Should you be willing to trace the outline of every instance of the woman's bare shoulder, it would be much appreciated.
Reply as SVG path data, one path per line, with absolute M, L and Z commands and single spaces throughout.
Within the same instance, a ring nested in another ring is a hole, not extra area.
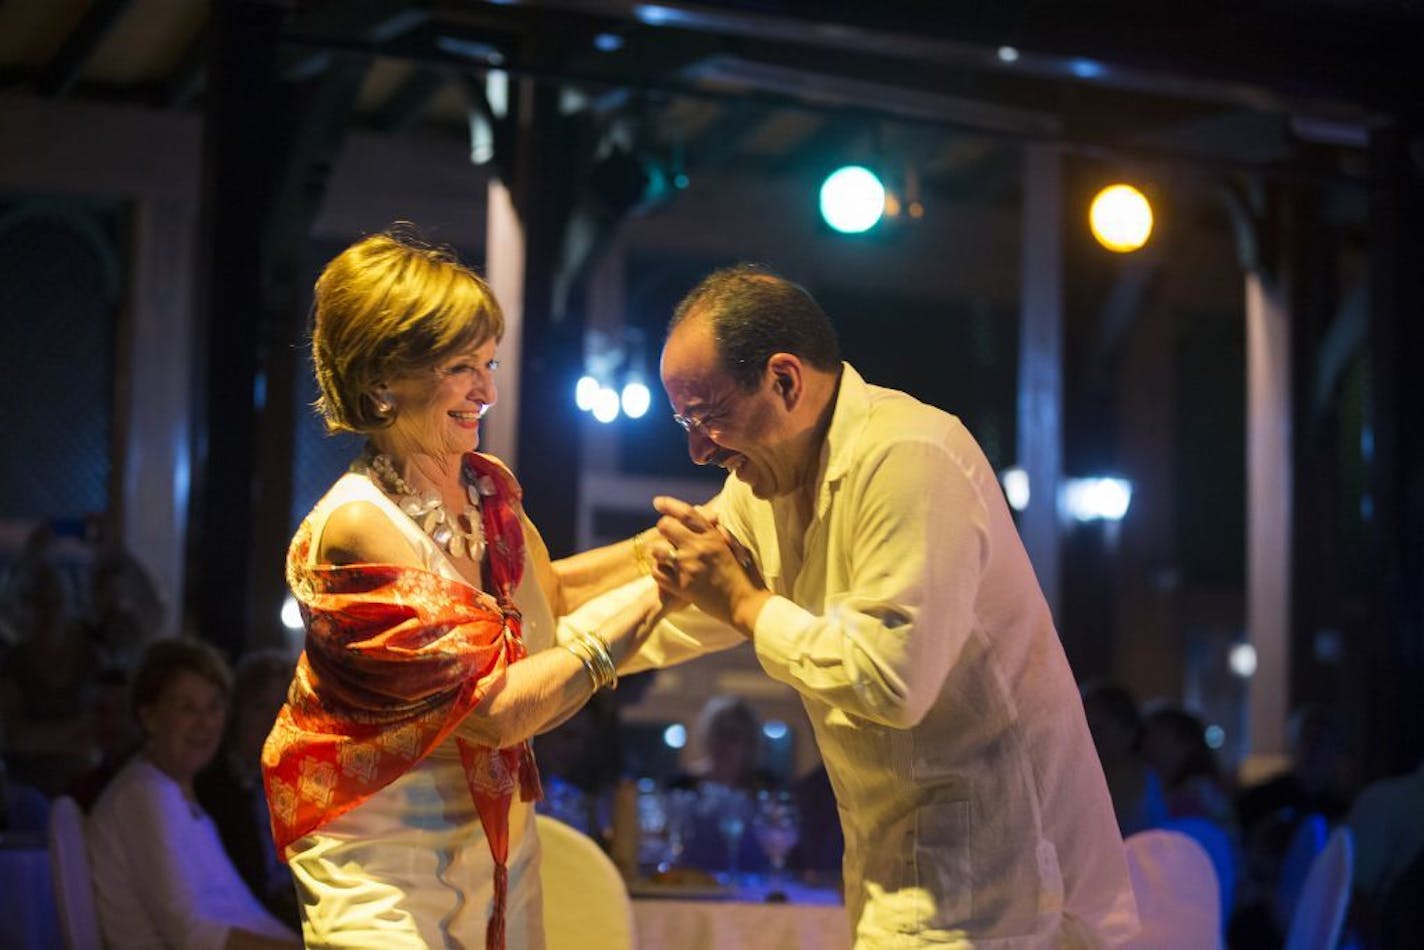
M 383 509 L 372 501 L 354 500 L 339 505 L 330 512 L 323 529 L 317 557 L 319 562 L 334 565 L 380 563 L 422 567 L 416 551 Z

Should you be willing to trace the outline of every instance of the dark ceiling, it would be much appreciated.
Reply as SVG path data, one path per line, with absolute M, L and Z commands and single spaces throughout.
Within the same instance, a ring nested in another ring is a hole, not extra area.
M 828 156 L 897 158 L 915 169 L 916 188 L 992 198 L 1016 187 L 1017 175 L 1003 149 L 1031 141 L 1054 142 L 1085 154 L 1354 178 L 1365 175 L 1364 149 L 1372 131 L 1418 114 L 1424 83 L 1424 10 L 1414 0 L 1305 0 L 1301 2 L 1162 4 L 1090 2 L 851 2 L 847 0 L 636 3 L 625 0 L 430 0 L 292 0 L 274 3 L 285 10 L 283 75 L 297 83 L 342 58 L 367 63 L 357 116 L 368 128 L 470 137 L 472 115 L 491 106 L 490 71 L 559 82 L 570 105 L 609 125 L 625 122 L 637 148 L 654 151 L 676 171 L 779 175 L 801 172 Z M 142 0 L 14 0 L 0 9 L 0 84 L 49 97 L 134 101 L 172 110 L 199 107 L 207 64 L 209 4 Z

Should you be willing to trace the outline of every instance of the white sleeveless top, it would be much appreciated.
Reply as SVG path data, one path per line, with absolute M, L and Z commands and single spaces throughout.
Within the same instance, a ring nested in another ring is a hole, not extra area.
M 440 947 L 483 948 L 493 895 L 493 861 L 451 737 L 409 771 L 357 807 L 292 844 L 289 861 L 303 912 L 303 935 L 307 946 L 407 948 Z M 538 839 L 534 829 L 532 805 L 515 800 L 510 810 L 506 950 L 542 950 L 544 942 L 538 874 Z M 359 460 L 311 511 L 313 564 L 327 518 L 339 506 L 356 501 L 368 501 L 382 510 L 411 545 L 425 569 L 459 583 L 469 584 L 443 551 L 368 478 Z M 555 620 L 537 579 L 526 546 L 525 569 L 514 599 L 522 614 L 522 637 L 530 654 L 555 644 Z

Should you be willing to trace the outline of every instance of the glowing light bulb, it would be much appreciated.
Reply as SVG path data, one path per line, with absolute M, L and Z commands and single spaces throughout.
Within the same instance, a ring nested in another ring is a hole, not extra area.
M 1095 238 L 1107 249 L 1120 253 L 1135 251 L 1147 242 L 1153 227 L 1153 211 L 1147 199 L 1136 187 L 1125 184 L 1114 184 L 1100 191 L 1093 201 L 1089 213 L 1090 227 Z

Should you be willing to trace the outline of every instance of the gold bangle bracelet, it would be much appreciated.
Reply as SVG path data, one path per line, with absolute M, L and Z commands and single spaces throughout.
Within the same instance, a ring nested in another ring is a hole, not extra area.
M 589 677 L 594 692 L 597 692 L 600 687 L 599 678 L 595 670 L 592 659 L 578 650 L 571 644 L 561 644 L 564 648 L 578 659 Z
M 653 564 L 647 552 L 644 536 L 645 532 L 640 531 L 631 538 L 632 544 L 633 557 L 641 574 L 648 576 L 653 575 Z

